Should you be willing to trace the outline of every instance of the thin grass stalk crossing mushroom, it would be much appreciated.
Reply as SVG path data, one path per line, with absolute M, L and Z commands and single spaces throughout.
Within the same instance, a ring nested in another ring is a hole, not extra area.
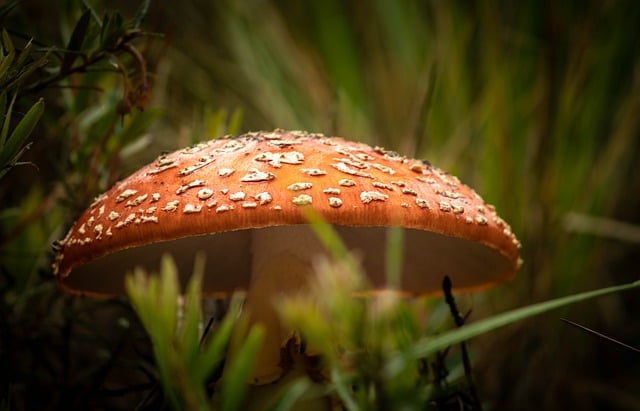
M 237 290 L 247 290 L 247 311 L 252 321 L 264 323 L 269 330 L 253 379 L 258 384 L 280 378 L 279 350 L 293 332 L 282 327 L 275 312 L 274 303 L 281 295 L 305 291 L 313 274 L 313 258 L 326 252 L 309 229 L 305 211 L 310 209 L 334 227 L 348 248 L 360 256 L 362 267 L 373 289 L 386 287 L 384 249 L 386 229 L 392 226 L 404 227 L 403 262 L 398 290 L 408 295 L 438 294 L 443 276 L 450 277 L 458 291 L 473 291 L 490 287 L 513 278 L 519 264 L 517 240 L 508 226 L 482 198 L 456 178 L 423 161 L 410 159 L 390 151 L 319 134 L 295 131 L 277 130 L 211 140 L 159 157 L 97 198 L 72 226 L 65 238 L 58 243 L 54 269 L 58 282 L 64 289 L 75 293 L 103 296 L 122 294 L 125 274 L 138 265 L 150 272 L 157 271 L 161 255 L 171 253 L 181 274 L 189 273 L 196 253 L 203 251 L 207 254 L 207 274 L 203 280 L 203 290 L 210 296 L 225 296 Z

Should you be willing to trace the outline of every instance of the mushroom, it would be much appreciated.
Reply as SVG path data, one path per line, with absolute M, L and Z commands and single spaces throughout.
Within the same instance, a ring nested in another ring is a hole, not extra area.
M 402 268 L 400 288 L 406 294 L 421 295 L 438 293 L 443 276 L 451 278 L 458 291 L 475 291 L 511 279 L 519 266 L 518 243 L 510 228 L 480 196 L 457 179 L 424 161 L 410 159 L 384 149 L 308 132 L 276 130 L 272 132 L 256 132 L 208 141 L 159 157 L 97 198 L 79 218 L 59 245 L 53 269 L 59 285 L 69 292 L 99 296 L 122 295 L 125 274 L 137 265 L 157 272 L 161 254 L 172 254 L 181 273 L 189 272 L 196 252 L 204 251 L 207 255 L 207 273 L 202 289 L 210 295 L 225 295 L 238 290 L 247 290 L 246 308 L 252 322 L 264 323 L 268 330 L 254 375 L 255 384 L 277 380 L 282 373 L 279 364 L 280 349 L 292 332 L 280 326 L 274 306 L 275 299 L 304 290 L 314 272 L 312 266 L 315 257 L 326 252 L 307 224 L 305 208 L 311 208 L 335 228 L 349 248 L 359 253 L 371 287 L 385 288 L 384 240 L 386 227 L 404 226 L 404 261 L 409 262 Z

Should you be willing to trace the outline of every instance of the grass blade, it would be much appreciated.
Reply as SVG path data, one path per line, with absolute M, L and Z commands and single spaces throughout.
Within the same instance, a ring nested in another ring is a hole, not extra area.
M 303 395 L 310 386 L 309 380 L 301 379 L 291 385 L 286 391 L 277 401 L 270 409 L 270 411 L 286 411 L 291 409 L 295 404 Z
M 640 349 L 634 347 L 603 334 L 589 328 L 585 326 L 564 318 L 561 318 L 562 321 L 575 327 L 599 337 L 626 348 L 637 353 L 640 353 Z
M 333 368 L 331 371 L 331 376 L 338 395 L 343 402 L 344 407 L 349 411 L 355 411 L 359 410 L 359 408 L 356 401 L 351 393 L 348 383 L 344 380 L 346 379 L 339 368 Z
M 632 283 L 576 294 L 520 308 L 497 315 L 478 322 L 469 324 L 458 329 L 447 332 L 435 337 L 426 338 L 415 345 L 413 349 L 399 355 L 395 360 L 390 362 L 387 368 L 387 372 L 394 374 L 399 370 L 404 368 L 404 364 L 427 356 L 447 347 L 499 328 L 554 309 L 601 296 L 640 287 L 640 280 Z
M 404 231 L 402 227 L 395 226 L 388 228 L 386 237 L 387 241 L 385 253 L 386 257 L 385 261 L 386 265 L 386 270 L 385 268 L 387 287 L 395 290 L 400 289 L 401 283 L 404 243 Z
M 248 386 L 249 376 L 264 336 L 264 329 L 260 324 L 252 327 L 247 337 L 238 353 L 231 359 L 222 381 L 222 410 L 227 411 L 233 411 L 241 409 Z

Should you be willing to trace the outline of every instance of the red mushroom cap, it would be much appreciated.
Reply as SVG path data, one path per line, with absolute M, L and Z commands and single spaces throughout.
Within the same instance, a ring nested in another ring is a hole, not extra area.
M 349 248 L 360 251 L 363 266 L 373 287 L 384 287 L 384 244 L 385 226 L 405 226 L 405 254 L 401 288 L 410 294 L 437 293 L 444 275 L 448 274 L 457 290 L 475 290 L 511 279 L 519 266 L 518 243 L 509 227 L 482 198 L 456 178 L 423 161 L 408 159 L 390 151 L 319 134 L 277 130 L 208 141 L 165 155 L 126 178 L 95 200 L 76 222 L 62 241 L 54 265 L 54 272 L 60 284 L 69 291 L 99 295 L 122 294 L 124 274 L 138 265 L 156 270 L 162 253 L 172 253 L 183 273 L 190 273 L 194 255 L 201 250 L 207 253 L 208 275 L 203 284 L 205 292 L 224 292 L 247 288 L 250 276 L 249 233 L 254 229 L 307 223 L 302 207 L 311 207 L 338 230 Z

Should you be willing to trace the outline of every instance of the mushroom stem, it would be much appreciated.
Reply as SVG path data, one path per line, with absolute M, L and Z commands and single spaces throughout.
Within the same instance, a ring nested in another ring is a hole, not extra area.
M 315 274 L 312 266 L 314 258 L 324 252 L 324 248 L 308 225 L 274 227 L 255 230 L 252 239 L 252 277 L 242 314 L 248 318 L 246 322 L 249 326 L 235 332 L 232 341 L 231 350 L 238 346 L 247 330 L 251 325 L 259 323 L 265 327 L 265 336 L 251 375 L 251 382 L 255 384 L 263 384 L 275 381 L 281 377 L 284 371 L 281 366 L 281 350 L 291 338 L 295 336 L 294 330 L 282 324 L 277 311 L 276 303 L 284 298 L 306 292 L 309 284 Z M 245 321 L 239 321 L 240 325 Z

